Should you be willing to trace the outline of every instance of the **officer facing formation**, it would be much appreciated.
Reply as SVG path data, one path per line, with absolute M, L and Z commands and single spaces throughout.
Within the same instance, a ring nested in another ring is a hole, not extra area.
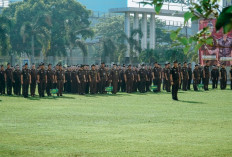
M 214 65 L 212 70 L 211 73 L 212 87 L 213 89 L 217 88 L 218 84 L 219 75 L 219 71 L 216 65 Z
M 28 98 L 28 92 L 29 86 L 31 83 L 31 79 L 30 70 L 28 68 L 28 64 L 26 63 L 22 71 L 21 78 L 22 83 L 21 81 L 21 83 L 23 87 L 23 94 L 24 98 Z
M 181 82 L 179 69 L 178 66 L 178 62 L 176 61 L 174 61 L 174 65 L 172 69 L 171 68 L 170 77 L 172 88 L 172 96 L 173 100 L 178 100 L 177 94 L 178 92 L 179 86 Z

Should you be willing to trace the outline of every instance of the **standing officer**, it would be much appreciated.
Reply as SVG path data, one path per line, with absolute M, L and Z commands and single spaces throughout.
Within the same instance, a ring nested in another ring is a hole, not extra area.
M 144 67 L 144 64 L 142 64 L 142 66 L 138 73 L 138 80 L 140 83 L 140 88 L 139 88 L 141 93 L 145 93 L 146 80 L 147 81 L 148 80 L 147 75 L 147 73 Z
M 52 69 L 52 65 L 50 64 L 48 64 L 48 68 L 46 72 L 47 77 L 47 81 L 46 90 L 48 96 L 51 96 L 51 91 L 50 93 L 51 89 L 53 89 L 54 77 L 54 73 Z
M 154 92 L 160 92 L 161 84 L 160 86 L 161 78 L 161 70 L 160 72 L 158 64 L 156 61 L 154 64 L 154 68 L 152 73 L 153 77 L 153 84 L 157 86 L 157 91 L 154 90 Z
M 231 86 L 231 91 L 232 89 L 232 66 L 231 64 L 230 74 Z
M 85 89 L 85 94 L 88 94 L 89 92 L 89 86 L 90 88 L 89 80 L 89 76 L 88 78 L 89 74 L 89 65 L 85 65 L 84 69 L 86 78 Z
M 31 80 L 30 89 L 31 96 L 34 97 L 35 95 L 36 84 L 37 76 L 37 72 L 35 68 L 35 64 L 32 64 L 32 67 L 30 71 Z
M 189 76 L 187 89 L 190 90 L 191 89 L 192 75 L 192 66 L 190 62 L 188 65 L 187 72 L 188 70 L 188 76 Z
M 55 79 L 57 83 L 57 85 L 58 91 L 57 96 L 62 96 L 64 86 L 65 78 L 65 74 L 62 68 L 62 64 L 59 64 L 59 68 L 56 72 Z
M 120 76 L 121 88 L 121 92 L 126 92 L 126 85 L 125 81 L 124 76 L 126 70 L 126 66 L 124 65 L 123 64 L 123 68 L 120 72 Z
M 164 76 L 166 84 L 166 91 L 169 92 L 170 92 L 171 85 L 170 78 L 170 62 L 169 64 L 168 62 L 167 67 L 164 72 Z
M 15 82 L 14 85 L 14 94 L 19 96 L 20 94 L 21 96 L 21 75 L 22 73 L 19 67 L 19 65 L 16 65 L 16 69 L 13 73 L 13 77 Z
M 6 74 L 4 68 L 3 64 L 2 66 L 1 64 L 0 75 L 0 94 L 3 95 L 5 94 L 5 88 Z
M 181 77 L 183 82 L 182 89 L 183 91 L 187 91 L 188 79 L 189 79 L 187 67 L 187 62 L 184 62 L 183 66 L 181 70 Z
M 78 76 L 80 81 L 79 86 L 79 90 L 78 90 L 80 95 L 85 95 L 85 86 L 86 78 L 85 74 L 86 74 L 84 70 L 84 65 L 81 65 L 81 67 L 78 72 Z
M 101 94 L 107 93 L 105 92 L 106 82 L 108 79 L 105 67 L 105 63 L 103 62 L 102 61 L 101 66 L 99 69 L 98 74 L 98 79 L 100 84 L 99 85 L 100 90 L 99 88 L 100 95 Z
M 47 77 L 44 65 L 44 63 L 41 63 L 41 68 L 38 72 L 37 75 L 38 87 L 39 91 L 39 95 L 40 97 L 44 97 L 46 95 L 44 94 L 45 90 L 47 81 Z
M 14 82 L 13 77 L 13 71 L 12 71 L 10 63 L 7 64 L 7 69 L 5 70 L 6 76 L 7 90 L 7 95 L 12 95 L 12 83 Z
M 120 77 L 119 74 L 119 70 L 117 68 L 116 64 L 113 64 L 113 69 L 111 71 L 111 76 L 110 74 L 111 78 L 110 76 L 111 79 L 111 83 L 113 87 L 113 89 L 112 93 L 115 94 L 116 94 L 118 90 L 118 86 L 119 78 Z
M 126 83 L 126 87 L 127 93 L 132 93 L 133 89 L 133 85 L 134 77 L 133 72 L 131 68 L 131 65 L 129 65 L 127 70 L 125 71 L 124 78 Z
M 29 85 L 31 82 L 30 70 L 28 68 L 28 63 L 26 63 L 23 70 L 22 69 L 21 79 L 21 83 L 23 87 L 23 94 L 24 98 L 28 98 L 28 91 Z
M 178 98 L 177 95 L 179 86 L 181 81 L 180 78 L 180 74 L 178 70 L 178 62 L 176 61 L 174 61 L 174 65 L 172 69 L 171 68 L 170 77 L 172 88 L 172 98 L 173 100 L 177 100 L 178 102 Z
M 227 71 L 226 71 L 224 63 L 223 63 L 219 74 L 220 80 L 221 90 L 222 90 L 226 89 L 227 81 Z
M 138 88 L 138 74 L 137 67 L 133 67 L 133 74 L 134 78 L 133 85 L 133 92 L 137 92 Z
M 65 92 L 70 93 L 71 93 L 71 68 L 72 67 L 68 66 L 66 71 L 65 72 L 65 81 L 66 79 L 65 86 L 66 86 L 65 89 L 66 89 Z
M 162 69 L 161 73 L 163 81 L 163 90 L 166 90 L 166 84 L 167 84 L 165 76 L 165 72 L 167 68 L 167 63 L 165 63 L 165 67 Z
M 73 66 L 71 72 L 71 93 L 74 93 L 72 94 L 78 93 L 78 86 L 79 80 L 78 82 L 79 79 L 77 73 L 76 68 L 77 67 Z
M 219 75 L 219 73 L 217 69 L 217 66 L 213 65 L 213 70 L 212 68 L 211 73 L 212 87 L 213 89 L 217 88 L 218 81 Z
M 200 73 L 198 68 L 198 64 L 196 64 L 194 69 L 193 72 L 193 83 L 194 91 L 198 91 L 198 85 L 200 82 Z
M 98 83 L 97 77 L 98 79 L 98 74 L 95 68 L 95 67 L 94 63 L 92 66 L 91 64 L 91 69 L 89 73 L 89 77 L 90 87 L 90 94 L 96 94 L 97 86 L 97 81 Z
M 204 85 L 204 90 L 208 91 L 206 90 L 208 90 L 208 86 L 210 77 L 209 66 L 209 62 L 207 59 L 206 64 L 203 69 L 203 73 Z

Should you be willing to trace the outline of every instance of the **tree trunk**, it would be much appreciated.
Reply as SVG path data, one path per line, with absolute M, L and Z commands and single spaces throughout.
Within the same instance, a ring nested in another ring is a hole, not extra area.
M 31 44 L 32 53 L 31 56 L 32 56 L 31 59 L 31 64 L 33 64 L 35 62 L 34 57 L 35 57 L 34 46 L 34 35 L 32 35 L 31 41 L 32 39 Z

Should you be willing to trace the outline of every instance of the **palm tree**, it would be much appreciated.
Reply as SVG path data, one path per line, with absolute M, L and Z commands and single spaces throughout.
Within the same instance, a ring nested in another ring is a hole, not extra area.
M 31 38 L 31 63 L 34 63 L 35 51 L 35 40 L 37 40 L 42 46 L 42 50 L 43 50 L 45 54 L 49 46 L 50 38 L 50 34 L 51 34 L 48 27 L 49 27 L 49 23 L 46 22 L 47 16 L 45 15 L 39 15 L 36 19 L 35 21 L 28 21 L 24 22 L 22 26 L 20 32 L 21 37 L 22 36 L 24 44 L 27 38 Z
M 141 39 L 143 35 L 142 31 L 138 29 L 133 29 L 135 30 L 132 30 L 129 37 L 124 33 L 122 34 L 122 38 L 126 40 L 129 45 L 129 53 L 130 59 L 129 61 L 131 65 L 133 63 L 133 59 L 136 55 L 136 51 L 140 53 L 142 49 L 141 48 L 140 41 L 138 41 L 135 39 L 136 35 L 139 35 L 140 39 Z
M 0 52 L 2 55 L 6 55 L 8 50 L 9 50 L 10 46 L 9 32 L 10 30 L 11 25 L 11 21 L 7 18 L 2 16 L 0 16 Z
M 81 29 L 77 31 L 73 31 L 73 29 L 71 29 L 68 25 L 66 28 L 67 33 L 66 38 L 66 44 L 68 47 L 70 51 L 70 58 L 74 57 L 73 56 L 73 50 L 76 46 L 80 48 L 82 52 L 83 56 L 83 63 L 85 64 L 87 61 L 87 59 L 86 59 L 88 55 L 87 45 L 84 40 L 90 37 L 92 38 L 94 34 L 93 30 L 89 29 L 90 28 Z

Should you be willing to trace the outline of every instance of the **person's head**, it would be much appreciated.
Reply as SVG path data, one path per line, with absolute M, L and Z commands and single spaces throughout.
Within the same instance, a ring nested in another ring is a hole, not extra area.
M 181 67 L 181 63 L 178 63 L 178 66 Z
M 191 63 L 189 63 L 188 66 L 190 69 L 192 67 Z
M 222 64 L 221 67 L 224 68 L 225 68 L 225 64 Z
M 10 68 L 11 66 L 11 64 L 9 62 L 7 65 L 7 68 Z
M 168 68 L 168 64 L 165 64 L 165 68 Z
M 206 64 L 206 66 L 209 66 L 209 61 L 207 59 Z
M 16 65 L 16 69 L 19 70 L 20 69 L 19 65 Z
M 1 66 L 1 70 L 4 70 L 4 66 L 2 64 Z
M 113 69 L 116 69 L 117 68 L 116 64 L 113 64 Z
M 158 63 L 156 61 L 154 64 L 154 67 L 158 67 Z
M 178 62 L 176 61 L 174 61 L 173 64 L 174 67 L 178 67 Z
M 101 64 L 101 67 L 105 68 L 103 67 L 105 67 L 105 63 L 103 61 Z
M 95 66 L 94 63 L 91 67 L 92 70 L 95 70 Z
M 43 62 L 41 65 L 41 69 L 43 69 L 44 71 L 45 67 Z
M 215 69 L 216 71 L 217 67 L 216 65 L 215 65 L 213 65 L 213 69 Z
M 59 65 L 59 70 L 62 70 L 62 64 Z
M 32 69 L 35 69 L 35 64 L 32 64 Z
M 183 66 L 186 67 L 187 67 L 187 62 L 184 62 Z
M 167 67 L 170 68 L 171 64 L 169 63 L 168 62 Z
M 131 65 L 128 65 L 128 69 L 131 70 Z
M 198 69 L 199 67 L 199 65 L 197 63 L 195 66 L 195 69 Z
M 51 69 L 52 67 L 52 65 L 50 64 L 48 64 L 48 69 Z

